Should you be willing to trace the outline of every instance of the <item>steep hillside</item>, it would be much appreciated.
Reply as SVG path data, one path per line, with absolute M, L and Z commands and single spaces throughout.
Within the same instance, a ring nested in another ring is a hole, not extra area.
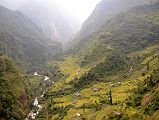
M 30 64 L 30 66 L 38 66 L 43 63 L 50 58 L 53 58 L 54 55 L 61 52 L 61 44 L 52 40 L 50 40 L 43 36 L 42 31 L 30 20 L 26 17 L 20 12 L 10 10 L 3 7 L 0 7 L 0 46 L 0 53 L 5 54 L 11 57 L 20 65 L 20 63 L 24 62 Z
M 151 4 L 151 1 L 154 2 L 158 0 L 139 0 L 141 1 L 135 0 L 104 0 L 102 1 L 98 4 L 90 17 L 86 20 L 82 26 L 79 37 L 79 39 L 86 37 L 88 35 L 89 35 L 94 32 L 100 30 L 101 27 L 108 21 L 112 19 L 112 17 L 113 17 L 122 12 L 124 12 L 133 7 L 139 5 L 147 4 Z
M 154 44 L 158 43 L 158 38 L 159 34 L 158 33 L 159 27 L 158 18 L 159 20 L 158 12 L 159 14 L 158 4 L 154 4 L 156 5 L 143 6 L 134 8 L 127 11 L 127 13 L 122 13 L 114 17 L 109 21 L 105 23 L 101 29 L 97 32 L 93 33 L 93 34 L 86 37 L 77 43 L 73 48 L 68 51 L 68 54 L 76 55 L 79 59 L 82 67 L 86 66 L 92 63 L 92 64 L 101 61 L 105 60 L 107 56 L 108 55 L 116 51 L 121 52 L 125 54 L 134 51 L 142 49 L 147 46 L 150 46 Z
M 80 25 L 77 19 L 72 15 L 65 10 L 62 9 L 55 4 L 51 3 L 49 4 L 51 5 L 46 5 L 42 4 L 37 1 L 37 2 L 34 0 L 28 0 L 30 1 L 26 1 L 19 9 L 21 11 L 33 21 L 41 28 L 43 32 L 48 38 L 59 41 L 62 43 L 64 43 L 74 35 L 79 29 Z
M 0 56 L 0 93 L 0 119 L 4 120 L 13 119 L 19 120 L 24 119 L 29 110 L 28 106 L 29 100 L 29 94 L 31 94 L 31 93 L 28 86 L 27 87 L 27 82 L 16 68 L 12 61 L 8 57 L 4 56 Z
M 158 119 L 159 116 L 157 115 L 159 108 L 159 102 L 158 104 L 159 97 L 159 93 L 158 95 L 159 89 L 159 69 L 157 69 L 153 71 L 151 75 L 146 78 L 144 82 L 139 85 L 137 89 L 136 89 L 134 94 L 128 98 L 126 104 L 135 108 L 139 107 L 144 110 L 145 115 L 146 114 L 153 115 L 153 117 L 155 120 Z
M 159 16 L 159 5 L 157 2 L 156 4 L 146 5 L 135 7 L 129 10 L 125 13 L 121 13 L 115 16 L 103 25 L 98 32 L 95 32 L 77 43 L 74 47 L 65 53 L 56 61 L 50 61 L 48 66 L 58 69 L 53 73 L 60 73 L 64 76 L 55 79 L 55 83 L 53 84 L 45 95 L 47 104 L 44 105 L 48 108 L 42 112 L 47 114 L 38 115 L 38 119 L 46 118 L 56 120 L 56 119 L 63 120 L 68 120 L 72 119 L 79 120 L 112 120 L 110 119 L 119 120 L 149 120 L 153 119 L 157 120 L 159 107 L 157 102 L 158 100 L 158 77 L 159 55 Z

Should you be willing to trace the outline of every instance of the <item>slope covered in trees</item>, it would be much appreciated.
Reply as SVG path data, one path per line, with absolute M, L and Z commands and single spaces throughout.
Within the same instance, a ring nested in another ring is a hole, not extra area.
M 30 64 L 30 66 L 39 66 L 39 65 L 44 63 L 45 62 L 50 58 L 51 58 L 58 53 L 60 53 L 62 48 L 61 44 L 52 40 L 45 38 L 41 30 L 30 20 L 21 13 L 22 12 L 14 11 L 10 10 L 3 7 L 0 7 L 0 45 L 0 53 L 7 55 L 13 58 L 18 64 L 24 62 Z
M 1 54 L 0 59 L 0 97 L 0 119 L 5 120 L 14 119 L 19 120 L 24 119 L 27 114 L 29 110 L 29 106 L 28 105 L 30 98 L 31 92 L 28 86 L 27 81 L 23 78 L 22 74 L 18 71 L 13 63 L 13 61 L 6 56 L 2 56 Z

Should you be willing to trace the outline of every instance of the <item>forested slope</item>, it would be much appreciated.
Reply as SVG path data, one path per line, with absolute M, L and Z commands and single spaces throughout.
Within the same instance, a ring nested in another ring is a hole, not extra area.
M 45 62 L 50 58 L 51 58 L 58 53 L 60 53 L 62 48 L 61 44 L 52 40 L 47 39 L 36 25 L 30 20 L 21 13 L 22 12 L 14 11 L 10 10 L 3 7 L 0 7 L 0 46 L 0 53 L 7 55 L 13 58 L 18 64 L 18 65 L 23 62 L 30 64 L 30 66 L 39 66 L 39 64 L 43 64 Z

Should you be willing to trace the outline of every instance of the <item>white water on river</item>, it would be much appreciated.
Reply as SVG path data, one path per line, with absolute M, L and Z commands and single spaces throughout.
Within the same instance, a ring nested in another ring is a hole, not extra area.
M 39 104 L 38 98 L 37 96 L 34 100 L 33 105 L 36 107 L 32 110 L 31 110 L 27 117 L 26 116 L 25 120 L 32 120 L 36 118 L 36 117 L 42 109 L 43 108 L 42 105 Z M 47 76 L 45 76 L 44 81 L 50 80 L 51 79 Z M 36 71 L 34 74 L 34 76 L 39 76 L 37 75 L 41 76 L 43 75 L 39 75 Z M 41 98 L 44 97 L 45 91 L 46 91 L 45 89 L 42 95 L 40 95 Z M 35 110 L 35 108 L 36 108 L 36 109 Z

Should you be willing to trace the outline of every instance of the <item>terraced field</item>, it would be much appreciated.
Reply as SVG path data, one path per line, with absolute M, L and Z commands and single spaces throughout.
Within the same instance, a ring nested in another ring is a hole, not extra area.
M 83 90 L 75 91 L 71 92 L 70 94 L 64 95 L 57 97 L 54 96 L 52 99 L 55 103 L 51 106 L 53 107 L 60 108 L 65 108 L 69 106 L 71 108 L 66 111 L 66 113 L 63 117 L 64 120 L 79 120 L 83 119 L 90 120 L 102 120 L 107 119 L 109 115 L 113 112 L 118 111 L 116 112 L 121 111 L 121 114 L 125 112 L 128 116 L 132 116 L 140 112 L 141 113 L 140 109 L 137 109 L 129 107 L 125 104 L 125 100 L 134 93 L 134 88 L 135 90 L 138 86 L 138 85 L 142 83 L 153 71 L 155 69 L 159 66 L 159 51 L 157 50 L 158 46 L 159 45 L 154 45 L 156 46 L 149 47 L 141 51 L 129 54 L 132 57 L 138 55 L 143 58 L 144 58 L 140 63 L 138 68 L 133 68 L 132 66 L 131 74 L 126 78 L 120 79 L 118 80 L 119 76 L 109 77 L 112 78 L 112 82 L 99 82 L 93 83 L 82 89 Z M 60 80 L 57 82 L 51 87 L 49 92 L 56 92 L 62 89 L 62 90 L 66 90 L 66 88 L 72 88 L 72 85 L 69 84 L 70 81 L 74 80 L 74 78 L 82 76 L 82 73 L 87 72 L 88 72 L 88 69 L 81 68 L 78 64 L 78 59 L 70 57 L 66 59 L 62 62 L 58 63 L 59 67 L 59 68 L 65 75 L 69 74 L 69 76 L 64 80 L 60 81 Z M 109 93 L 111 89 L 112 93 L 113 105 L 109 105 L 108 103 L 109 99 Z M 59 113 L 55 114 L 52 114 L 52 120 L 59 118 Z M 147 70 L 147 61 L 149 61 L 149 70 Z M 149 119 L 149 116 L 145 115 L 144 114 L 145 119 Z M 78 70 L 81 74 L 76 74 Z M 66 92 L 68 91 L 64 91 L 64 93 Z

